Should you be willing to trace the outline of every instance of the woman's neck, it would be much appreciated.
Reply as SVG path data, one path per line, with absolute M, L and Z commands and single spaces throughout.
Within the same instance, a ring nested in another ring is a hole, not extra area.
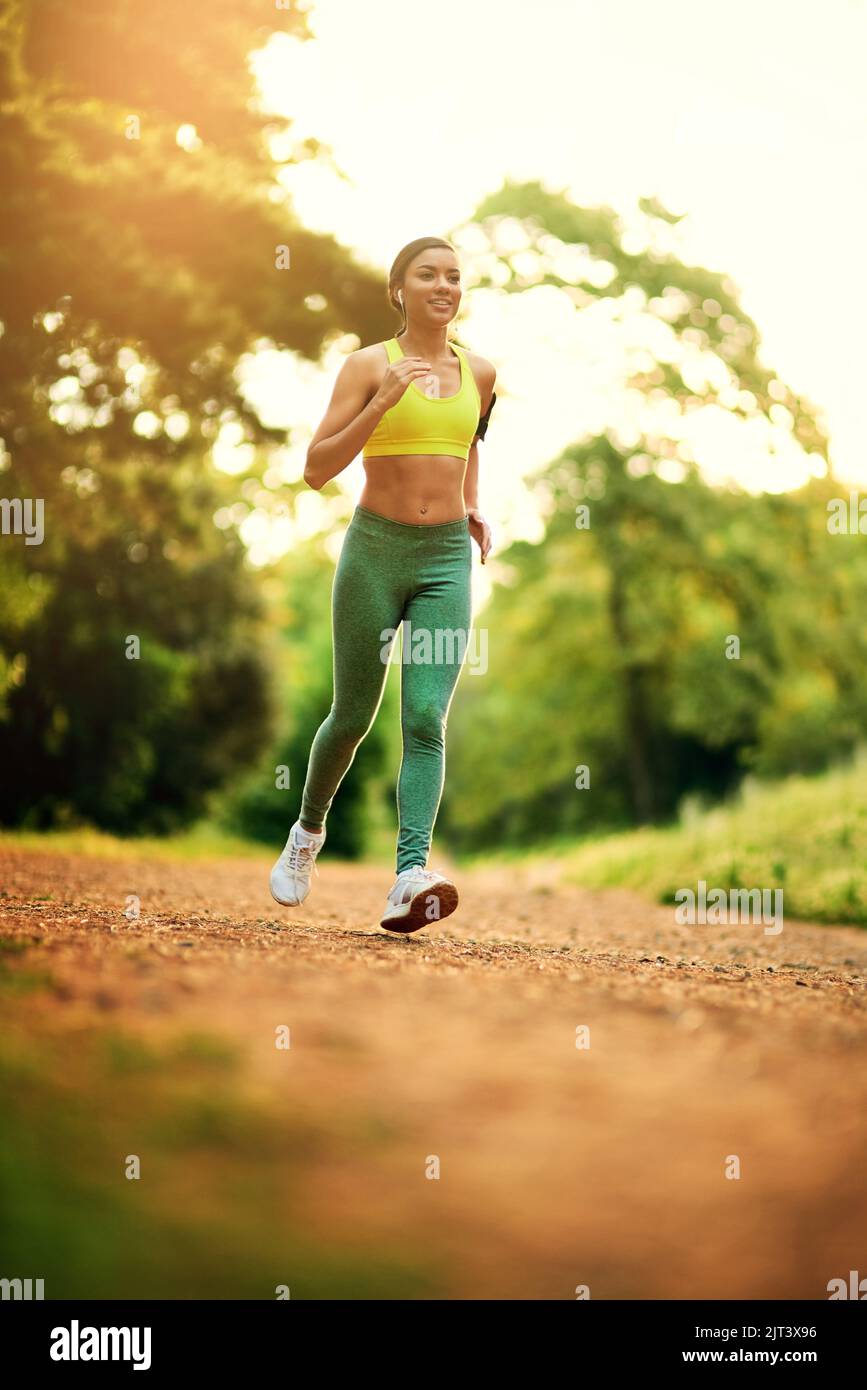
M 448 348 L 449 341 L 447 328 L 435 327 L 426 331 L 413 325 L 410 337 L 410 347 L 406 343 L 407 330 L 397 339 L 404 354 L 411 356 L 417 355 L 428 361 L 436 361 L 449 355 Z

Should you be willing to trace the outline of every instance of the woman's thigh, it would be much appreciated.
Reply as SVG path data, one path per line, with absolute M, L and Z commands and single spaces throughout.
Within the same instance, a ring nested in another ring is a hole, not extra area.
M 416 586 L 406 605 L 405 615 L 410 628 L 405 632 L 402 671 L 402 706 L 405 724 L 411 718 L 445 718 L 470 643 L 472 615 L 470 538 L 467 534 L 465 545 L 453 537 L 444 554 L 433 556 L 419 567 Z
M 332 590 L 332 621 L 334 688 L 334 707 L 338 714 L 354 714 L 359 722 L 372 720 L 382 695 L 388 670 L 388 659 L 406 599 L 405 584 L 395 557 L 377 538 L 350 528 L 346 534 L 336 570 Z

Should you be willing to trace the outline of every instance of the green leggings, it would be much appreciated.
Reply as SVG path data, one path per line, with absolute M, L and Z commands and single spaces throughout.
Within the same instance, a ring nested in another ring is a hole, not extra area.
M 332 620 L 334 693 L 331 708 L 312 742 L 299 820 L 310 828 L 324 825 L 332 800 L 380 706 L 397 631 L 404 625 L 401 665 L 401 721 L 403 753 L 397 786 L 398 833 L 396 871 L 426 863 L 444 782 L 447 716 L 469 640 L 471 619 L 471 540 L 468 519 L 432 525 L 400 523 L 357 505 L 343 541 L 332 588 Z

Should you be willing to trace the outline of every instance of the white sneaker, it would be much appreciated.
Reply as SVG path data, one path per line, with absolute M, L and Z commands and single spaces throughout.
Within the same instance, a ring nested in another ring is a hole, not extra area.
M 450 915 L 458 907 L 459 898 L 456 886 L 442 874 L 419 866 L 413 866 L 400 873 L 388 895 L 388 905 L 380 924 L 383 929 L 404 934 L 410 933 Z
M 270 877 L 270 891 L 275 900 L 282 905 L 295 906 L 303 902 L 309 894 L 311 873 L 316 867 L 315 860 L 325 841 L 326 831 L 324 827 L 319 833 L 307 832 L 297 820 L 291 830 L 283 851 L 272 869 Z

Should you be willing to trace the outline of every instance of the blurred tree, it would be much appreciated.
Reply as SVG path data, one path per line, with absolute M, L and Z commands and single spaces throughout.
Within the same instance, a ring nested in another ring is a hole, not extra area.
M 867 624 L 867 557 L 854 539 L 829 535 L 824 526 L 827 499 L 841 490 L 820 479 L 786 496 L 754 496 L 707 486 L 695 473 L 678 483 L 629 474 L 629 463 L 606 437 L 569 452 L 543 472 L 545 492 L 557 501 L 541 544 L 515 543 L 503 554 L 504 580 L 477 621 L 488 629 L 488 671 L 482 678 L 463 677 L 450 721 L 448 770 L 442 824 L 456 846 L 470 848 L 573 831 L 584 833 L 671 817 L 686 792 L 714 798 L 734 786 L 747 768 L 765 776 L 817 771 L 850 754 L 867 733 Z M 581 478 L 593 482 L 590 529 L 575 530 L 573 498 Z M 577 767 L 589 767 L 590 791 L 576 789 Z
M 624 388 L 633 421 L 586 433 L 529 481 L 546 522 L 541 544 L 517 543 L 496 557 L 503 579 L 476 623 L 489 629 L 489 671 L 460 683 L 450 720 L 448 773 L 442 807 L 442 829 L 457 847 L 472 848 L 572 831 L 586 832 L 670 817 L 686 792 L 720 795 L 750 767 L 761 774 L 818 769 L 852 749 L 867 728 L 865 687 L 867 564 L 858 545 L 828 534 L 826 503 L 841 490 L 828 475 L 827 441 L 814 408 L 761 363 L 759 335 L 726 276 L 681 263 L 672 240 L 678 220 L 653 199 L 643 199 L 629 228 L 610 209 L 580 208 L 537 184 L 509 185 L 483 203 L 466 243 L 475 284 L 510 294 L 552 284 L 566 293 L 580 316 L 611 300 L 605 321 L 623 325 Z M 707 410 L 742 422 L 752 442 L 759 430 L 768 451 L 810 455 L 815 480 L 789 495 L 750 495 L 733 486 L 708 486 L 689 445 L 689 424 Z M 582 766 L 589 768 L 590 791 L 575 787 Z
M 46 825 L 78 816 L 121 830 L 168 829 L 201 813 L 208 796 L 266 747 L 275 711 L 263 654 L 262 610 L 237 532 L 254 508 L 275 510 L 303 486 L 260 482 L 286 432 L 265 427 L 240 393 L 235 369 L 241 353 L 266 345 L 318 359 L 324 344 L 348 330 L 366 338 L 385 327 L 388 313 L 380 277 L 354 262 L 334 238 L 307 231 L 293 214 L 279 166 L 332 156 L 317 140 L 291 140 L 291 120 L 264 112 L 254 98 L 246 56 L 278 30 L 299 43 L 310 37 L 301 5 L 264 10 L 255 0 L 158 0 L 144 9 L 128 0 L 97 0 L 77 10 L 54 0 L 10 0 L 0 23 L 0 172 L 4 209 L 0 256 L 0 485 L 7 502 L 38 498 L 44 506 L 45 539 L 30 546 L 13 524 L 0 537 L 0 756 L 4 769 L 0 819 Z M 210 449 L 226 427 L 248 454 L 245 471 L 231 478 L 214 467 Z M 125 655 L 130 633 L 142 641 L 138 660 Z

